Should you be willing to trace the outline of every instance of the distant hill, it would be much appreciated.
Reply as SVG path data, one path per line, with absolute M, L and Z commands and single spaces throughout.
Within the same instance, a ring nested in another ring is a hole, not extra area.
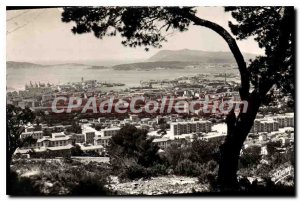
M 115 70 L 146 70 L 165 69 L 182 69 L 190 65 L 196 65 L 200 62 L 187 61 L 181 62 L 183 61 L 158 61 L 156 62 L 143 62 L 126 64 L 116 65 L 112 67 Z
M 158 52 L 158 53 L 151 57 L 145 62 L 132 63 L 126 64 L 116 65 L 112 67 L 115 70 L 145 70 L 166 69 L 182 69 L 188 66 L 198 65 L 202 63 L 213 63 L 218 64 L 231 63 L 235 63 L 235 60 L 231 52 L 211 52 L 207 51 L 195 50 L 184 49 L 182 50 L 162 50 Z M 255 58 L 256 55 L 252 54 L 247 54 L 247 52 L 244 56 L 246 61 L 251 58 Z
M 19 62 L 11 61 L 7 61 L 6 64 L 7 68 L 32 68 L 41 67 L 45 67 L 45 65 L 38 64 L 26 62 Z
M 78 63 L 63 63 L 61 64 L 57 64 L 47 65 L 45 66 L 52 67 L 59 67 L 64 66 L 69 67 L 70 66 L 75 67 L 80 66 L 78 67 L 87 66 L 91 66 L 89 65 Z
M 235 60 L 231 52 L 215 52 L 196 50 L 183 49 L 181 50 L 162 50 L 157 53 L 151 57 L 145 62 L 131 63 L 116 65 L 112 67 L 115 70 L 144 70 L 167 69 L 182 69 L 190 65 L 196 65 L 202 63 L 213 63 L 217 64 L 228 63 L 235 63 Z M 7 61 L 7 68 L 24 68 L 51 67 L 60 67 L 64 66 L 69 67 L 80 67 L 85 66 L 90 68 L 87 69 L 106 69 L 107 67 L 103 66 L 99 66 L 89 65 L 74 63 L 69 63 L 50 65 L 44 65 L 26 62 Z M 255 58 L 256 55 L 252 54 L 245 53 L 244 55 L 246 62 L 251 58 Z
M 7 68 L 32 68 L 49 67 L 70 67 L 68 66 L 76 67 L 89 66 L 89 65 L 74 63 L 67 63 L 59 64 L 47 65 L 37 64 L 29 62 L 19 62 L 11 61 L 7 61 L 6 64 Z
M 196 50 L 183 49 L 181 50 L 162 50 L 157 53 L 151 57 L 147 60 L 148 62 L 165 61 L 192 61 L 204 63 L 235 63 L 235 61 L 233 56 L 231 52 L 215 52 Z M 257 55 L 245 53 L 244 56 L 246 61 L 250 59 L 251 58 L 255 58 L 255 56 Z
M 87 69 L 94 70 L 100 70 L 107 69 L 110 67 L 104 66 L 91 66 Z

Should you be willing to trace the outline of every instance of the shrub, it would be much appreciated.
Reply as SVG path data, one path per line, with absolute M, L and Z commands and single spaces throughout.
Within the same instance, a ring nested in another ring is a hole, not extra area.
M 72 147 L 71 150 L 71 155 L 74 156 L 83 156 L 83 154 L 84 154 L 79 145 L 76 145 Z
M 131 125 L 123 127 L 118 134 L 114 135 L 111 139 L 110 145 L 108 148 L 108 152 L 110 156 L 110 163 L 115 174 L 119 176 L 124 179 L 129 179 L 146 178 L 150 177 L 152 170 L 151 170 L 154 165 L 162 162 L 158 153 L 159 147 L 153 143 L 152 144 L 153 139 L 149 139 L 147 135 L 147 131 L 142 129 L 138 129 Z
M 64 159 L 60 160 L 54 160 L 48 161 L 44 160 L 40 161 L 31 160 L 25 161 L 26 160 L 15 161 L 13 165 L 12 169 L 16 169 L 22 174 L 31 170 L 39 170 L 39 174 L 31 176 L 30 178 L 18 177 L 16 173 L 10 178 L 10 182 L 16 185 L 10 185 L 14 187 L 11 191 L 15 195 L 40 195 L 38 194 L 47 195 L 104 195 L 112 193 L 104 186 L 109 183 L 108 181 L 108 176 L 110 172 L 107 164 L 97 163 L 98 162 L 81 163 L 76 160 L 69 160 Z M 51 186 L 44 185 L 47 181 Z M 92 191 L 96 190 L 96 192 Z
M 199 173 L 198 171 L 197 164 L 192 162 L 192 161 L 188 159 L 183 159 L 185 160 L 180 161 L 177 165 L 174 171 L 174 173 L 178 175 L 191 176 L 195 176 Z
M 163 164 L 156 164 L 150 168 L 151 174 L 153 176 L 157 176 L 166 175 L 167 173 L 167 166 Z
M 8 178 L 6 179 L 9 179 L 9 185 L 7 186 L 9 195 L 21 196 L 28 195 L 40 195 L 42 194 L 39 189 L 37 185 L 35 185 L 33 180 L 29 178 L 25 177 L 21 177 L 14 171 L 10 171 L 10 174 Z
M 77 185 L 72 189 L 70 194 L 73 195 L 111 195 L 112 193 L 110 190 L 105 187 L 105 181 L 102 180 L 96 177 L 96 178 L 91 176 L 87 176 L 83 178 L 81 178 L 81 179 Z
M 259 164 L 261 159 L 261 155 L 260 154 L 261 148 L 257 146 L 253 146 L 243 150 L 243 153 L 241 157 L 240 156 L 240 161 L 243 166 L 244 167 L 248 167 L 255 166 Z
M 144 167 L 136 163 L 134 163 L 127 167 L 123 169 L 123 170 L 119 175 L 120 178 L 124 180 L 128 179 L 132 180 L 136 180 L 137 179 L 142 178 L 146 179 L 151 177 L 151 171 Z
M 198 164 L 196 168 L 197 170 L 198 176 L 197 174 L 199 183 L 201 183 L 205 184 L 209 183 L 211 188 L 213 189 L 216 185 L 216 181 L 217 175 L 218 165 L 216 161 L 212 160 L 211 160 L 206 163 L 202 164 Z

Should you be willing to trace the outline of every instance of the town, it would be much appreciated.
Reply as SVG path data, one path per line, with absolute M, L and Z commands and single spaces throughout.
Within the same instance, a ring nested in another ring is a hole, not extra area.
M 296 196 L 295 176 L 296 160 L 295 122 L 296 118 L 295 45 L 295 8 L 291 6 L 178 6 L 76 6 L 28 7 L 6 5 L 6 193 L 11 196 L 56 195 L 78 196 L 130 195 L 233 196 Z
M 221 141 L 225 139 L 226 134 L 225 114 L 218 110 L 208 113 L 203 113 L 203 108 L 199 107 L 195 113 L 187 112 L 176 113 L 173 109 L 170 114 L 156 112 L 150 113 L 144 112 L 138 114 L 128 113 L 119 114 L 116 112 L 95 114 L 90 111 L 85 114 L 80 113 L 77 107 L 69 114 L 56 114 L 51 111 L 51 102 L 57 97 L 64 97 L 68 100 L 75 97 L 79 97 L 86 101 L 89 97 L 95 97 L 99 101 L 108 101 L 111 95 L 119 99 L 130 100 L 137 96 L 142 96 L 149 100 L 158 100 L 160 104 L 163 96 L 174 96 L 176 101 L 188 101 L 209 99 L 208 106 L 211 110 L 215 101 L 222 102 L 229 100 L 239 101 L 237 83 L 233 81 L 226 81 L 226 73 L 223 80 L 208 80 L 202 75 L 180 77 L 173 80 L 164 81 L 154 80 L 141 82 L 141 86 L 123 89 L 103 91 L 104 85 L 123 85 L 117 84 L 101 83 L 95 80 L 86 80 L 82 78 L 81 82 L 55 85 L 41 83 L 26 85 L 23 91 L 7 92 L 7 102 L 20 107 L 29 107 L 38 114 L 40 121 L 27 126 L 19 137 L 23 139 L 30 138 L 37 140 L 32 143 L 27 143 L 15 150 L 15 156 L 24 157 L 66 157 L 72 155 L 72 147 L 77 146 L 88 156 L 108 157 L 106 149 L 112 136 L 116 135 L 123 126 L 132 125 L 137 128 L 147 130 L 149 138 L 154 138 L 153 142 L 159 146 L 162 152 L 175 141 L 179 142 L 183 140 L 191 142 L 196 139 L 208 141 Z M 268 106 L 269 110 L 265 110 L 258 114 L 244 147 L 259 146 L 263 155 L 267 155 L 266 143 L 270 141 L 281 141 L 281 145 L 293 146 L 294 140 L 294 115 L 286 109 L 278 106 Z M 138 102 L 134 108 L 144 109 L 145 102 Z M 67 100 L 59 105 L 65 108 Z M 60 119 L 62 115 L 70 117 Z M 285 101 L 284 97 L 277 101 Z M 281 151 L 283 147 L 278 147 Z

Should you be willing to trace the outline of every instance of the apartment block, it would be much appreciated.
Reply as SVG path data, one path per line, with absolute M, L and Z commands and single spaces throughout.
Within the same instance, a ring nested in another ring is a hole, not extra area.
M 292 113 L 286 113 L 285 115 L 275 116 L 271 118 L 266 119 L 266 118 L 261 119 L 257 119 L 255 120 L 250 132 L 252 133 L 265 132 L 269 132 L 278 131 L 279 128 L 290 127 L 294 127 L 294 114 Z
M 173 135 L 189 134 L 191 133 L 206 132 L 210 132 L 212 127 L 212 123 L 209 121 L 191 121 L 187 122 L 177 122 L 171 123 L 170 128 Z
M 279 127 L 279 123 L 276 121 L 272 119 L 257 119 L 255 120 L 250 132 L 252 133 L 265 132 L 269 132 L 278 131 Z

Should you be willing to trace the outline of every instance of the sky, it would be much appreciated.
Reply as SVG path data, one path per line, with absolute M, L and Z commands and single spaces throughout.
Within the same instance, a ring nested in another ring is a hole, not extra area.
M 63 23 L 61 20 L 61 9 L 55 8 L 43 9 L 7 11 L 7 28 L 6 32 L 7 42 L 6 55 L 7 61 L 23 61 L 41 63 L 58 63 L 82 61 L 132 61 L 145 60 L 149 58 L 160 50 L 173 50 L 186 49 L 212 51 L 230 51 L 225 41 L 217 34 L 211 30 L 200 26 L 191 25 L 188 31 L 184 32 L 176 32 L 169 36 L 161 49 L 150 48 L 150 51 L 146 52 L 143 47 L 134 48 L 124 47 L 121 43 L 121 39 L 119 36 L 115 37 L 106 37 L 101 40 L 94 37 L 92 33 L 87 34 L 75 35 L 70 31 L 73 25 L 72 23 Z M 217 23 L 225 28 L 229 31 L 228 22 L 233 19 L 229 13 L 225 13 L 223 7 L 199 7 L 197 10 L 197 16 Z M 252 38 L 237 42 L 242 52 L 257 54 L 263 54 L 263 51 Z

